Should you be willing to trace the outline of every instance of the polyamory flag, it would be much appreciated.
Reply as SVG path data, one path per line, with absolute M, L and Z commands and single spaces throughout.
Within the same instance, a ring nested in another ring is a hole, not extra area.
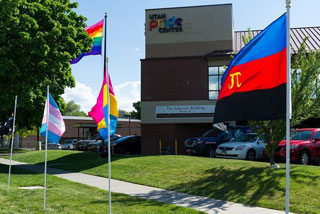
M 286 85 L 287 81 L 286 68 L 287 61 L 286 22 L 286 14 L 284 14 L 273 22 L 246 45 L 234 58 L 229 65 L 221 80 L 221 88 L 215 110 L 214 123 L 235 120 L 263 120 L 284 119 L 286 114 Z

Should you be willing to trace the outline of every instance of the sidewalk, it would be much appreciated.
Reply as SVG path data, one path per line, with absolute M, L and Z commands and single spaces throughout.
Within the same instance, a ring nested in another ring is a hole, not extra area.
M 141 198 L 154 200 L 165 203 L 172 204 L 179 206 L 191 208 L 211 214 L 281 214 L 285 213 L 284 211 L 280 211 L 257 207 L 254 207 L 237 203 L 224 201 L 177 192 L 146 186 L 111 179 L 111 191 Z M 82 173 L 75 173 L 52 168 L 47 168 L 47 173 L 67 180 L 80 183 L 99 188 L 104 190 L 108 190 L 108 179 L 102 177 L 90 175 Z M 37 173 L 44 173 L 44 167 L 42 166 L 23 163 L 15 161 L 12 161 L 12 165 Z M 0 158 L 0 164 L 9 165 L 9 160 Z

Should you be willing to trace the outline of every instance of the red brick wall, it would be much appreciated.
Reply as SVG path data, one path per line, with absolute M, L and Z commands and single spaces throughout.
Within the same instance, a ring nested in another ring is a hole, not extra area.
M 162 142 L 162 146 L 166 147 L 170 146 L 173 154 L 175 149 L 175 140 L 177 140 L 178 150 L 178 154 L 184 154 L 184 142 L 187 138 L 200 136 L 206 131 L 211 128 L 212 128 L 212 124 L 142 124 L 142 128 L 141 151 L 143 155 L 159 155 L 159 140 L 163 141 Z
M 208 63 L 206 59 L 202 58 L 183 58 L 177 59 L 147 59 L 141 61 L 141 101 L 165 101 L 188 100 L 208 100 Z

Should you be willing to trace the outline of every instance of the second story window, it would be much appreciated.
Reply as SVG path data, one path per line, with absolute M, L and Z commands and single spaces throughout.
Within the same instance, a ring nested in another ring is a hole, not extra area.
M 218 99 L 218 95 L 221 88 L 221 79 L 226 69 L 225 66 L 212 66 L 208 67 L 208 73 L 209 91 L 209 100 L 216 100 Z

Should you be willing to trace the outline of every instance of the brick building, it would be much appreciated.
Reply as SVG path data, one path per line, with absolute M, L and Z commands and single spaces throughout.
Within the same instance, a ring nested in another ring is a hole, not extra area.
M 233 55 L 241 50 L 244 46 L 242 36 L 248 37 L 248 31 L 234 31 L 233 20 L 233 11 L 232 4 L 213 5 L 154 9 L 146 9 L 145 14 L 145 48 L 146 52 L 145 59 L 141 59 L 141 108 L 142 112 L 141 127 L 142 137 L 141 148 L 142 154 L 155 155 L 159 154 L 159 143 L 160 139 L 163 146 L 174 148 L 176 139 L 178 142 L 178 154 L 183 154 L 183 143 L 186 138 L 199 136 L 204 132 L 212 127 L 216 102 L 220 88 L 221 78 Z M 306 43 L 308 50 L 320 50 L 320 27 L 303 27 L 299 28 L 291 28 L 291 38 L 290 42 L 291 52 L 294 56 L 304 38 L 309 37 Z M 243 121 L 229 121 L 229 124 L 241 125 Z M 255 36 L 261 31 L 253 30 L 251 35 Z
M 66 130 L 61 139 L 60 142 L 64 141 L 66 139 L 86 139 L 93 135 L 97 134 L 97 126 L 94 120 L 90 117 L 68 116 L 63 116 L 64 121 L 66 126 Z M 116 133 L 124 136 L 136 134 L 137 135 L 141 135 L 141 127 L 140 120 L 122 118 L 118 118 L 117 128 Z M 38 142 L 38 136 L 29 136 L 20 139 L 20 147 L 27 148 L 34 148 L 35 143 Z M 39 136 L 39 141 L 45 140 L 43 137 Z

